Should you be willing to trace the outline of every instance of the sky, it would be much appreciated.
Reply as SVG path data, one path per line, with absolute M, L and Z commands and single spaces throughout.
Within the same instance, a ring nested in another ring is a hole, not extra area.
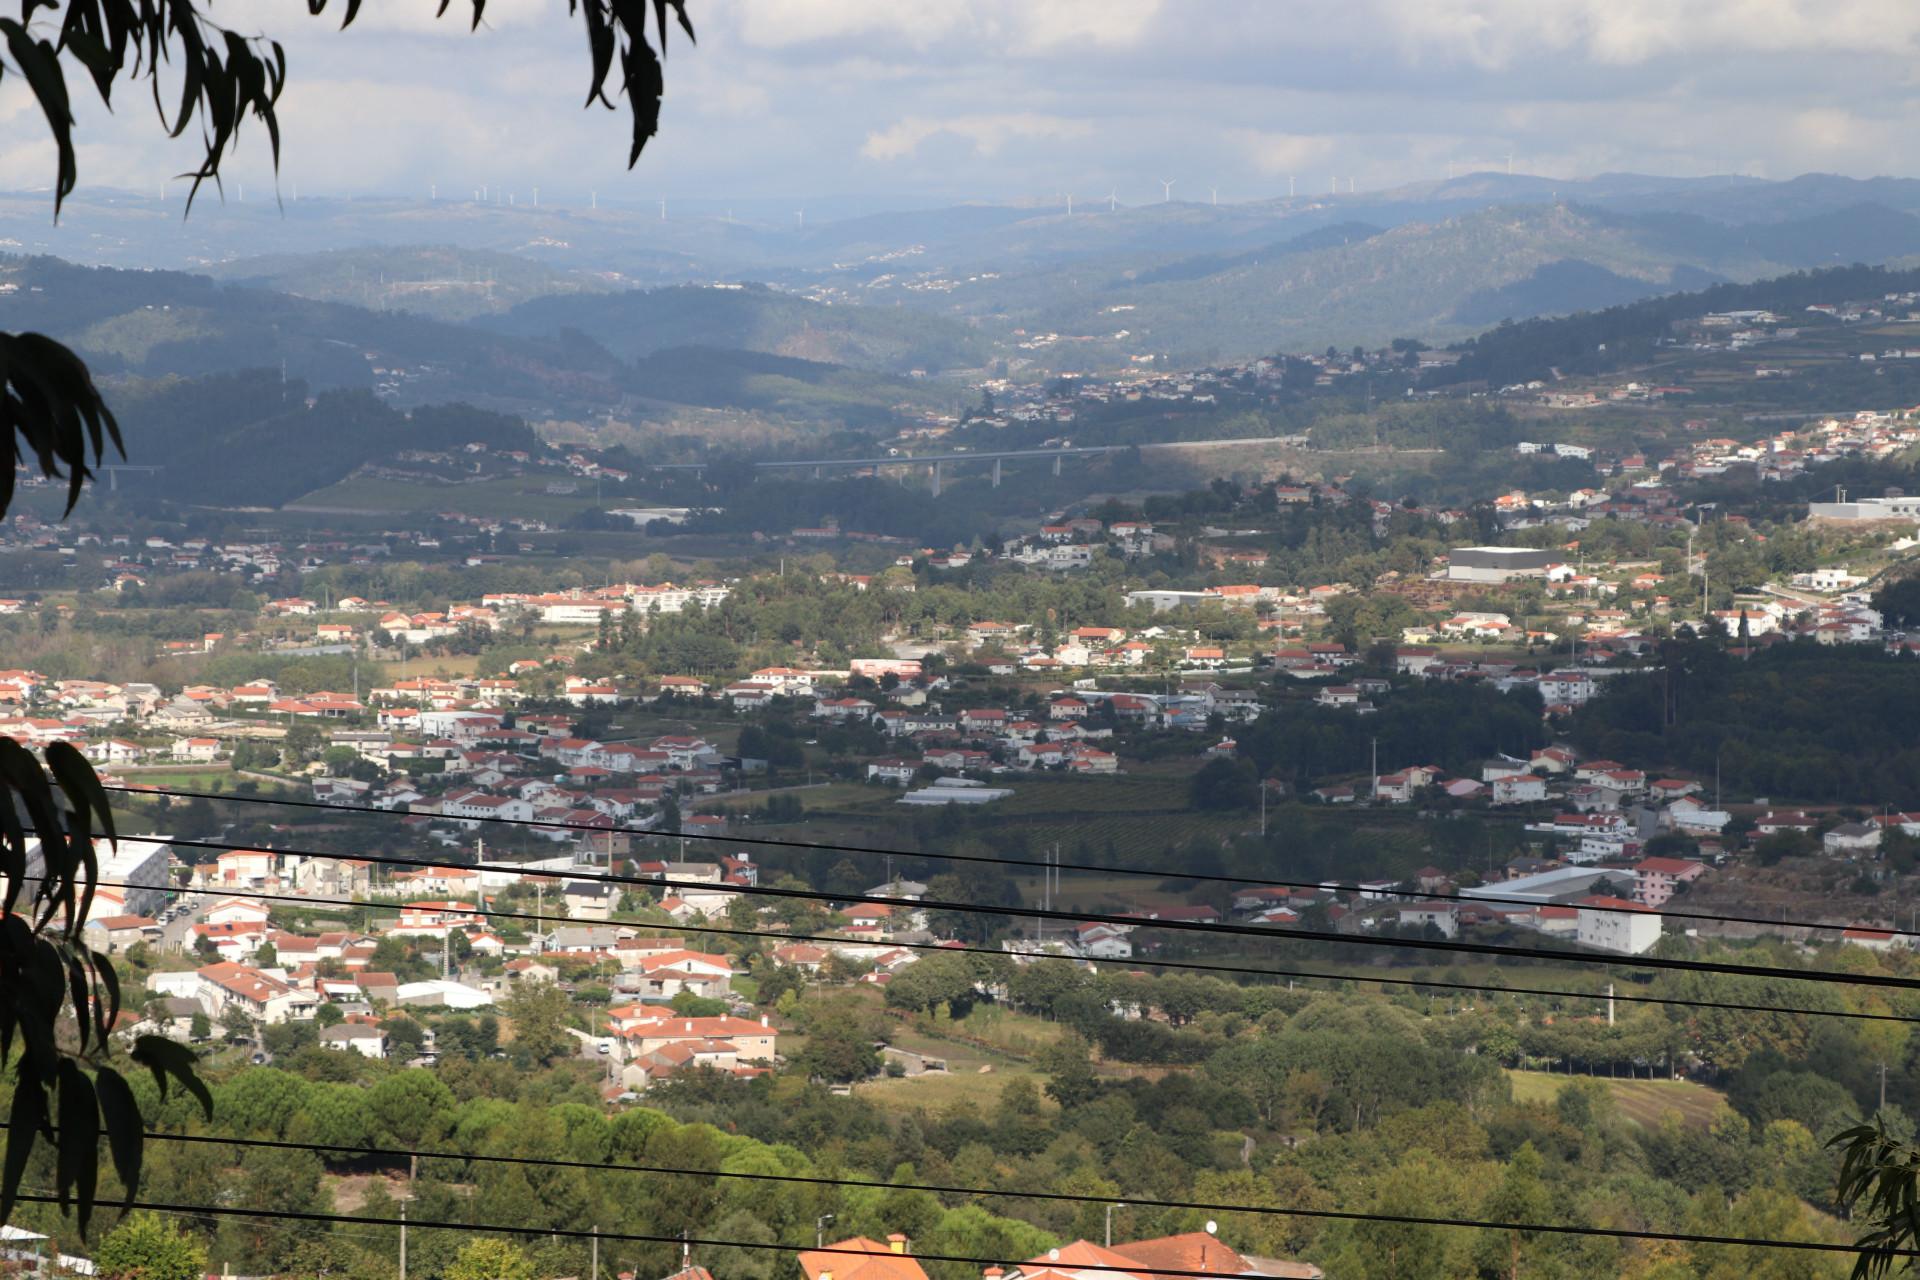
M 584 32 L 562 0 L 488 0 L 485 26 L 469 32 L 461 0 L 436 22 L 433 0 L 371 0 L 349 32 L 291 0 L 219 0 L 212 12 L 233 29 L 276 36 L 287 48 L 291 83 L 282 103 L 282 192 L 306 195 L 509 193 L 566 205 L 598 198 L 767 215 L 790 206 L 845 211 L 970 201 L 1151 200 L 1164 197 L 1230 202 L 1353 184 L 1362 191 L 1490 168 L 1570 178 L 1617 170 L 1683 176 L 1735 172 L 1780 179 L 1811 170 L 1860 176 L 1920 174 L 1920 132 L 1906 127 L 1920 101 L 1920 6 L 1909 0 L 688 0 L 700 45 L 670 44 L 662 135 L 628 173 L 625 117 L 583 108 L 588 69 Z M 152 190 L 196 161 L 192 140 L 166 141 L 147 100 L 124 89 L 110 114 L 77 82 L 81 185 Z M 0 78 L 0 189 L 42 187 L 53 176 L 53 155 L 17 75 Z M 262 195 L 273 181 L 264 133 L 255 129 L 229 171 Z

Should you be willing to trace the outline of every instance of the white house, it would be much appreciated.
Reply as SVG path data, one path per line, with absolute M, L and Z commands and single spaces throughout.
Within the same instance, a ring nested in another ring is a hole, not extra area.
M 1598 896 L 1583 899 L 1578 906 L 1576 940 L 1583 946 L 1625 955 L 1641 955 L 1656 945 L 1662 935 L 1662 920 L 1658 914 L 1642 904 L 1612 897 Z
M 1398 917 L 1400 925 L 1407 928 L 1422 929 L 1430 925 L 1447 938 L 1456 937 L 1459 931 L 1459 905 L 1453 902 L 1441 901 L 1403 905 L 1398 908 Z
M 318 1041 L 323 1048 L 355 1052 L 369 1058 L 385 1059 L 388 1038 L 378 1026 L 364 1023 L 343 1023 L 321 1030 Z
M 1546 784 L 1544 779 L 1529 773 L 1506 774 L 1490 779 L 1492 804 L 1498 805 L 1523 804 L 1542 802 L 1547 798 Z
M 1879 847 L 1882 833 L 1878 827 L 1863 823 L 1844 823 L 1823 834 L 1822 841 L 1825 852 L 1832 854 L 1844 854 L 1870 851 Z

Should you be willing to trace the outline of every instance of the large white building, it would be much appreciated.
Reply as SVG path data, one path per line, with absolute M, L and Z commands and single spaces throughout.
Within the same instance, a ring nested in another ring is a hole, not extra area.
M 115 845 L 96 838 L 95 848 L 98 864 L 97 889 L 91 913 L 96 916 L 131 915 L 156 916 L 167 902 L 171 886 L 169 877 L 170 857 L 166 842 L 150 838 L 122 838 Z M 29 837 L 22 895 L 28 901 L 46 872 L 39 839 Z
M 1662 933 L 1662 920 L 1659 914 L 1642 904 L 1611 897 L 1594 897 L 1583 900 L 1578 907 L 1576 939 L 1583 946 L 1625 955 L 1639 955 L 1651 949 L 1658 943 Z
M 1823 502 L 1809 502 L 1808 513 L 1810 518 L 1853 521 L 1892 520 L 1920 520 L 1920 496 L 1867 498 Z
M 1503 583 L 1515 577 L 1542 577 L 1550 565 L 1560 558 L 1560 554 L 1550 550 L 1527 548 L 1480 547 L 1454 547 L 1449 553 L 1447 575 L 1448 580 L 1490 583 Z

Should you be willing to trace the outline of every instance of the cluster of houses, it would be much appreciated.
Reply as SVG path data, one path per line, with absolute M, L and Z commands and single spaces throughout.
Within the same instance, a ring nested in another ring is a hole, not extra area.
M 382 1058 L 394 1049 L 382 1024 L 391 1011 L 408 1008 L 485 1010 L 516 981 L 559 981 L 570 973 L 593 972 L 612 992 L 603 1024 L 580 1036 L 582 1052 L 608 1063 L 610 1093 L 634 1091 L 696 1065 L 751 1076 L 779 1061 L 778 1031 L 767 1016 L 751 1017 L 732 989 L 735 960 L 693 948 L 686 937 L 650 936 L 646 926 L 612 921 L 611 885 L 580 871 L 574 859 L 389 870 L 363 860 L 236 849 L 181 876 L 181 906 L 171 905 L 170 875 L 141 906 L 158 915 L 94 913 L 88 937 L 109 952 L 144 943 L 164 957 L 183 951 L 205 963 L 154 971 L 147 980 L 147 1020 L 163 1033 L 189 1036 L 198 1018 L 227 1028 L 313 1019 L 324 1005 L 338 1013 L 318 1035 L 322 1046 Z M 881 985 L 919 956 L 896 940 L 928 939 L 925 916 L 915 903 L 926 886 L 898 880 L 869 890 L 865 896 L 896 901 L 849 905 L 832 921 L 830 937 L 774 948 L 773 962 L 815 973 L 838 957 Z M 658 908 L 682 925 L 724 915 L 742 887 L 757 883 L 758 867 L 742 853 L 707 862 L 632 861 L 621 864 L 643 880 L 660 881 Z M 322 902 L 349 896 L 384 909 L 367 929 L 300 933 L 278 926 L 263 894 Z M 535 887 L 545 925 L 509 940 L 491 925 L 496 896 L 517 886 Z M 382 938 L 406 939 L 442 961 L 442 976 L 405 980 L 376 966 Z M 725 1002 L 725 1014 L 683 1014 L 673 1003 L 682 996 Z

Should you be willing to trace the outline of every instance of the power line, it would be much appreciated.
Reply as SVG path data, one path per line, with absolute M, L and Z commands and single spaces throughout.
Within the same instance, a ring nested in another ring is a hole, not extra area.
M 617 829 L 626 834 L 665 839 L 678 838 L 793 850 L 830 851 L 902 858 L 1016 867 L 1032 871 L 1065 870 L 1156 879 L 1179 879 L 1244 887 L 1297 889 L 1313 891 L 1365 892 L 1363 885 L 1335 881 L 1307 882 L 1184 871 L 1133 868 L 1071 862 L 1046 862 L 997 855 L 925 852 L 756 837 L 604 827 L 554 820 L 491 816 L 463 817 L 455 821 L 529 827 L 606 835 Z M 394 817 L 408 816 L 396 810 L 284 798 L 108 785 L 105 789 L 136 795 L 156 795 Z M 1726 914 L 1663 908 L 1659 913 L 1663 918 L 1836 932 L 1853 926 L 1848 924 Z M 1536 899 L 1501 895 L 1395 888 L 1393 898 L 1459 902 L 1472 905 L 1542 906 Z M 1894 927 L 1875 928 L 1875 933 L 1920 938 L 1920 929 Z
M 1341 944 L 1534 959 L 1553 958 L 1579 964 L 1649 968 L 1920 991 L 1920 979 L 1825 970 L 1793 970 L 1772 966 L 1642 955 L 1618 957 L 1577 952 L 1557 953 L 1493 943 L 1402 936 L 1386 937 L 1294 928 L 1283 931 L 1253 925 L 1162 919 L 1132 915 L 922 899 L 915 903 L 921 909 L 1075 924 L 1107 924 L 1132 929 L 1148 928 L 1221 937 L 1306 940 Z M 777 899 L 898 906 L 901 900 L 870 894 L 829 894 L 816 890 L 757 885 L 726 885 L 726 892 Z M 423 869 L 475 870 L 472 866 L 445 860 L 419 860 L 368 854 L 354 855 L 302 849 L 282 849 L 274 851 L 316 858 Z M 658 889 L 713 890 L 712 883 L 569 870 L 567 877 L 576 881 Z M 241 852 L 257 852 L 256 845 L 165 836 L 152 838 L 158 843 Z M 493 864 L 487 869 L 512 870 L 510 865 Z
M 1784 1247 L 1801 1243 L 1769 1240 L 1742 1240 L 1705 1235 L 1511 1223 L 1315 1210 L 1264 1205 L 1244 1206 L 1116 1195 L 1102 1196 L 1045 1191 L 1022 1191 L 814 1176 L 619 1164 L 546 1158 L 458 1154 L 453 1152 L 376 1148 L 276 1140 L 146 1132 L 146 1139 L 207 1145 L 352 1154 L 404 1160 L 439 1159 L 508 1165 L 728 1179 L 774 1183 L 924 1192 L 941 1195 L 984 1196 L 1141 1208 L 1290 1217 L 1323 1217 L 1348 1220 L 1396 1222 L 1523 1231 L 1537 1231 L 1716 1244 L 1738 1243 L 1762 1247 Z M 1143 1268 L 1074 1268 L 1124 1270 L 1138 1274 L 1177 1276 L 1211 1275 L 1215 1273 Z M 935 1261 L 995 1261 L 916 1254 Z M 810 1252 L 858 1252 L 849 1250 L 780 1246 Z M 409 1220 L 410 1228 L 443 1225 Z M 1853 1251 L 1854 1246 L 1826 1245 L 1825 1249 Z M 689 1241 L 693 1243 L 734 1245 L 732 1241 Z M 526 1234 L 548 1234 L 544 1229 L 517 1229 Z M 469 1229 L 517 1230 L 477 1226 Z
M 1368 1222 L 1731 1246 L 1859 1255 L 1863 1250 L 1855 1244 L 1728 1236 L 1540 1223 L 1517 1223 L 1443 1217 L 1275 1207 L 1270 1211 L 1280 1215 L 1339 1221 Z M 677 1235 L 406 1219 L 408 1229 L 439 1229 L 500 1234 L 711 1248 L 735 1248 L 796 1255 L 801 1253 L 871 1257 L 870 1253 L 855 1249 L 741 1241 Z M 121 1203 L 127 1208 L 169 1213 L 387 1227 L 401 1227 L 402 1219 L 358 1214 L 325 1214 L 311 1211 L 254 1209 L 235 1206 L 186 1205 L 135 1200 Z M 1113 1272 L 1119 1277 L 1146 1275 L 1205 1280 L 1221 1280 L 1217 1272 L 1135 1265 L 1075 1264 L 1074 1270 Z M 1026 1266 L 1026 1260 L 916 1252 L 915 1260 L 1013 1268 Z M 16 1199 L 32 1203 L 61 1203 L 58 1196 L 23 1192 Z M 1897 1250 L 1893 1257 L 1920 1257 L 1920 1250 Z
M 1241 976 L 1317 981 L 1376 983 L 1380 985 L 1451 990 L 1498 995 L 1532 995 L 1571 1000 L 1609 1000 L 1625 1003 L 1903 1023 L 1920 1023 L 1920 1017 L 1888 1013 L 1789 1008 L 1767 1005 L 1630 994 L 1462 983 L 1444 980 L 1251 967 L 1202 962 L 1128 958 L 1126 965 Z M 464 915 L 548 924 L 614 924 L 679 933 L 691 933 L 781 941 L 844 944 L 849 940 L 835 936 L 705 925 L 632 921 L 584 922 L 546 915 L 458 905 Z M 399 904 L 321 898 L 250 890 L 188 888 L 173 892 L 212 897 L 234 897 L 287 903 L 310 907 L 339 907 L 392 911 L 401 909 Z M 1087 963 L 1079 957 L 1049 952 L 1015 954 L 1000 949 L 957 943 L 888 942 L 888 947 L 939 954 L 973 954 L 991 957 Z M 124 882 L 100 882 L 101 888 L 151 888 Z

